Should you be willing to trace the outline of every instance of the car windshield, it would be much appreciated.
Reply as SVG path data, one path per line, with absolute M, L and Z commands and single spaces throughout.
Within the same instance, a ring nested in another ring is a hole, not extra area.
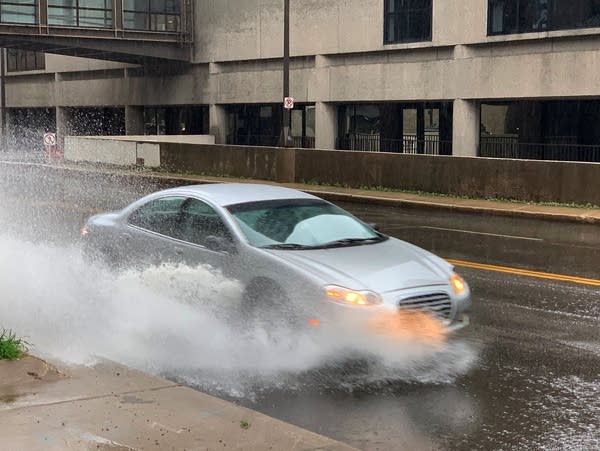
M 321 200 L 303 199 L 267 201 L 240 204 L 231 206 L 227 208 L 235 219 L 251 245 L 264 248 L 297 250 L 370 244 L 382 241 L 387 238 L 337 206 Z

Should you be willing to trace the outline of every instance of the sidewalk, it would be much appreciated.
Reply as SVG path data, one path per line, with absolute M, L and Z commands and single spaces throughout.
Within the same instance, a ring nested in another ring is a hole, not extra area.
M 17 362 L 0 361 L 0 441 L 3 450 L 144 450 L 203 450 L 226 449 L 261 450 L 350 450 L 354 448 L 253 411 L 165 380 L 147 375 L 111 362 L 105 362 L 93 367 L 54 367 L 34 357 L 27 357 Z

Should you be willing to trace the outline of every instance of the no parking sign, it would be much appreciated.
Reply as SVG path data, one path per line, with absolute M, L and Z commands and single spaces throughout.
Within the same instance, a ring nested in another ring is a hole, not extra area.
M 44 146 L 55 146 L 56 144 L 56 133 L 45 133 L 43 137 Z
M 57 145 L 57 138 L 56 133 L 48 132 L 43 135 L 44 152 L 46 160 L 50 161 L 55 160 L 59 160 L 63 157 Z
M 285 97 L 284 100 L 284 108 L 287 109 L 293 109 L 294 107 L 294 98 L 290 97 Z

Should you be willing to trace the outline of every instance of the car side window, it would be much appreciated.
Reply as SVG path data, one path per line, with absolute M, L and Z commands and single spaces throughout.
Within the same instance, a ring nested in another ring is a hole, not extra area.
M 133 225 L 138 227 L 170 237 L 179 238 L 181 234 L 180 223 L 182 215 L 182 208 L 186 200 L 186 197 L 165 197 L 153 200 L 143 205 L 133 212 L 129 218 L 128 222 Z
M 181 223 L 181 239 L 191 243 L 204 246 L 206 243 L 206 238 L 210 236 L 225 239 L 231 242 L 232 238 L 228 228 L 218 213 L 209 205 L 197 199 L 191 198 L 184 204 Z

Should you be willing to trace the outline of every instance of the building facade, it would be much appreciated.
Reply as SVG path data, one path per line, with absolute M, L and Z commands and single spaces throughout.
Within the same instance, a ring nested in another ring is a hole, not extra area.
M 291 95 L 296 99 L 291 121 L 296 145 L 305 147 L 450 155 L 600 161 L 600 51 L 600 0 L 291 0 Z M 283 118 L 282 107 L 283 0 L 197 0 L 190 3 L 192 36 L 186 61 L 133 64 L 28 51 L 15 42 L 4 52 L 7 129 L 19 136 L 30 135 L 37 139 L 40 130 L 58 130 L 59 134 L 215 134 L 218 143 L 272 145 L 278 142 Z M 188 6 L 184 0 L 32 0 L 28 2 L 0 1 L 0 23 L 34 24 L 42 17 L 60 28 L 112 28 L 118 18 L 122 30 L 137 29 L 153 33 L 178 33 L 186 19 L 180 14 Z

